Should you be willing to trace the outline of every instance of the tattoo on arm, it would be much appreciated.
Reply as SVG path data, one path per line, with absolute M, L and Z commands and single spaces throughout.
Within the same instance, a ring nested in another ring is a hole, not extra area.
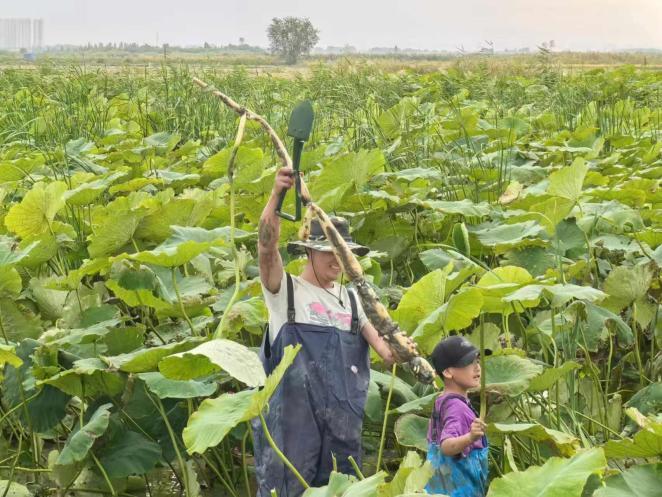
M 266 220 L 262 219 L 259 224 L 258 235 L 259 240 L 260 244 L 264 246 L 268 246 L 272 244 L 274 240 L 275 231 L 273 226 Z

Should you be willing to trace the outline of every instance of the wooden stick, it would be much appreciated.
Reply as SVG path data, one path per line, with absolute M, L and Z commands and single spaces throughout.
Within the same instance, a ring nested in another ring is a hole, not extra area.
M 309 224 L 313 217 L 317 217 L 327 238 L 331 244 L 337 259 L 344 272 L 355 286 L 365 312 L 369 320 L 389 346 L 398 362 L 405 363 L 422 383 L 433 383 L 435 376 L 435 371 L 425 359 L 419 355 L 416 344 L 411 337 L 407 336 L 391 318 L 373 290 L 365 280 L 360 264 L 323 209 L 313 202 L 304 181 L 300 179 L 300 193 L 303 204 L 308 208 L 301 231 L 305 240 L 309 231 Z M 284 166 L 292 168 L 292 161 L 283 143 L 273 129 L 263 117 L 245 108 L 220 91 L 212 88 L 206 83 L 196 78 L 192 80 L 202 88 L 209 91 L 239 115 L 258 122 L 269 135 Z
M 269 136 L 275 148 L 277 153 L 285 167 L 292 167 L 292 161 L 286 148 L 282 141 L 266 120 L 261 116 L 251 111 L 240 105 L 228 96 L 199 79 L 194 77 L 193 82 L 205 90 L 209 91 L 214 95 L 220 99 L 223 103 L 240 116 L 245 114 L 247 119 L 256 121 L 262 126 Z

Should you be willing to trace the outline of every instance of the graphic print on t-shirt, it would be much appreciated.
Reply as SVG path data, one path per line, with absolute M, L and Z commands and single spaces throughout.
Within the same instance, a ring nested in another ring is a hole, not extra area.
M 336 312 L 328 309 L 324 304 L 318 301 L 319 302 L 311 302 L 307 305 L 311 323 L 323 326 L 332 326 L 341 329 L 349 329 L 351 326 L 351 313 Z

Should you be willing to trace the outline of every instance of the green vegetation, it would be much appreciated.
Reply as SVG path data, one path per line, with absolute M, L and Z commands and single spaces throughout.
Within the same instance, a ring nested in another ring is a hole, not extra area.
M 301 164 L 313 197 L 325 210 L 351 218 L 356 240 L 373 248 L 361 265 L 394 317 L 426 353 L 447 333 L 462 332 L 477 343 L 481 327 L 486 345 L 496 353 L 485 360 L 492 484 L 488 496 L 653 496 L 660 492 L 662 442 L 662 322 L 659 303 L 662 256 L 662 73 L 627 67 L 566 72 L 543 53 L 528 65 L 461 61 L 443 72 L 387 71 L 364 65 L 314 66 L 289 78 L 257 77 L 242 69 L 201 69 L 195 74 L 260 114 L 284 137 L 290 110 L 303 97 L 315 101 L 317 123 Z M 248 420 L 260 415 L 297 349 L 291 349 L 280 367 L 266 379 L 255 353 L 266 317 L 256 268 L 256 228 L 278 161 L 265 134 L 249 121 L 235 159 L 232 185 L 227 174 L 239 120 L 218 101 L 192 84 L 188 67 L 97 69 L 64 69 L 46 64 L 31 70 L 4 69 L 0 74 L 0 422 L 0 495 L 196 495 L 208 488 L 213 495 L 249 496 L 253 476 Z M 393 496 L 420 493 L 431 473 L 424 460 L 426 426 L 435 393 L 398 367 L 396 378 L 375 361 L 366 408 L 364 468 L 354 476 L 334 474 L 327 489 L 309 489 L 309 495 Z M 283 238 L 296 236 L 297 224 L 285 223 Z M 302 264 L 283 255 L 291 272 Z

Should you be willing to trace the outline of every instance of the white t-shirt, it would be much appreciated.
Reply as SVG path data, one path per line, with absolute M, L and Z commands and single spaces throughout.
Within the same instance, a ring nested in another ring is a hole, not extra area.
M 339 283 L 334 282 L 333 287 L 325 290 L 306 281 L 302 277 L 292 276 L 293 283 L 295 314 L 295 322 L 325 326 L 333 326 L 341 330 L 351 330 L 351 306 L 347 288 L 343 286 L 341 292 Z M 279 291 L 275 295 L 262 285 L 262 289 L 269 315 L 270 342 L 273 343 L 281 328 L 287 321 L 287 284 L 285 271 L 283 273 Z M 360 330 L 368 321 L 359 299 L 354 290 L 350 290 L 354 294 L 357 306 Z M 343 305 L 341 306 L 338 299 L 339 294 Z

